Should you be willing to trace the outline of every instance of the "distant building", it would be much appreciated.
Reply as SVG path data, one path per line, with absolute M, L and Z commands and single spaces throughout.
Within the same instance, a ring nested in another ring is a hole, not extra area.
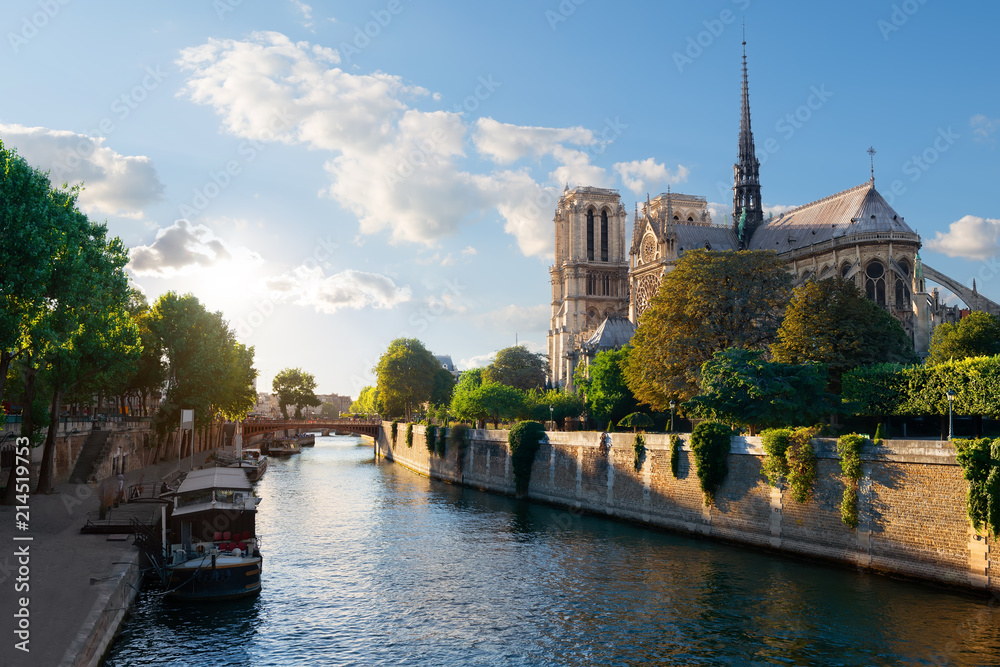
M 436 360 L 440 363 L 443 368 L 451 373 L 457 382 L 463 371 L 456 370 L 455 366 L 450 355 L 433 355 Z

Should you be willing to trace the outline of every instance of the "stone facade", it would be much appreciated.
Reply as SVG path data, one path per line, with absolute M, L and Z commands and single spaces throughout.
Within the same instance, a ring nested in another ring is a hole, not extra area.
M 571 190 L 567 189 L 559 199 L 555 216 L 555 263 L 550 269 L 552 296 L 548 348 L 552 383 L 571 389 L 579 347 L 609 315 L 628 315 L 628 299 L 625 221 L 627 215 L 617 191 L 590 187 L 581 187 Z
M 863 476 L 859 489 L 859 528 L 851 529 L 841 521 L 840 506 L 844 485 L 833 440 L 815 440 L 818 474 L 810 499 L 801 505 L 792 499 L 787 488 L 772 489 L 761 474 L 763 455 L 758 438 L 733 438 L 728 464 L 729 472 L 712 506 L 706 507 L 685 435 L 677 479 L 670 470 L 670 444 L 666 434 L 646 434 L 646 451 L 639 472 L 633 466 L 632 434 L 616 433 L 604 436 L 610 444 L 602 447 L 600 432 L 550 432 L 534 461 L 527 497 L 577 511 L 583 511 L 791 554 L 822 559 L 874 571 L 1000 593 L 1000 548 L 994 538 L 971 530 L 964 505 L 968 487 L 949 442 L 897 441 L 863 451 Z M 423 447 L 423 426 L 414 425 L 414 447 L 407 448 L 401 435 L 395 445 L 390 444 L 386 422 L 375 445 L 377 454 L 433 478 L 509 495 L 515 491 L 505 431 L 474 430 L 461 467 L 453 450 L 441 459 Z

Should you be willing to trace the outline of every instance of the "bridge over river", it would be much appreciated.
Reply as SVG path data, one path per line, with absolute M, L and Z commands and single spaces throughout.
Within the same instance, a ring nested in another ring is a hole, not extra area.
M 245 438 L 280 431 L 296 429 L 303 431 L 320 431 L 323 435 L 327 435 L 331 432 L 342 434 L 364 435 L 375 437 L 380 424 L 379 420 L 334 419 L 322 420 L 296 420 L 246 420 L 242 422 L 242 433 Z

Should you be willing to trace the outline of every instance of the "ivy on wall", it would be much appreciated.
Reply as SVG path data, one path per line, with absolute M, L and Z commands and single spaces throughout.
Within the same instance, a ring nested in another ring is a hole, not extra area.
M 469 436 L 469 427 L 464 424 L 457 424 L 449 429 L 449 438 L 452 449 L 456 451 L 457 465 L 459 471 L 463 470 L 465 454 L 468 446 Z
M 792 431 L 789 440 L 789 445 L 785 453 L 788 466 L 787 480 L 789 484 L 791 497 L 800 504 L 808 501 L 817 473 L 816 458 L 812 443 L 812 437 L 817 433 L 816 429 L 803 427 Z
M 728 473 L 727 458 L 730 451 L 730 445 L 732 430 L 727 426 L 717 422 L 706 421 L 697 425 L 694 429 L 691 436 L 691 448 L 696 463 L 697 473 L 704 496 L 705 504 L 710 505 L 714 502 L 715 492 Z
M 436 445 L 436 452 L 440 458 L 444 458 L 447 450 L 447 441 L 446 437 L 447 429 L 442 425 L 438 430 L 439 436 Z
M 412 447 L 413 441 L 413 427 L 412 423 L 407 423 L 405 434 L 405 441 L 408 448 Z
M 523 421 L 516 424 L 508 433 L 508 442 L 511 454 L 511 463 L 514 476 L 516 495 L 521 498 L 527 493 L 531 472 L 532 465 L 536 454 L 545 435 L 544 426 L 536 421 Z
M 762 446 L 765 452 L 761 473 L 768 479 L 769 486 L 778 488 L 783 478 L 787 478 L 789 474 L 789 468 L 786 453 L 791 442 L 792 429 L 786 428 L 767 429 L 761 432 Z
M 673 433 L 670 437 L 671 450 L 670 465 L 672 474 L 675 479 L 678 478 L 680 459 L 681 441 L 679 436 Z
M 862 478 L 861 457 L 861 451 L 866 439 L 857 433 L 841 435 L 837 441 L 837 451 L 841 459 L 840 463 L 843 474 L 851 482 L 845 486 L 841 507 L 842 522 L 855 529 L 859 524 L 857 504 L 858 481 Z
M 1000 536 L 1000 439 L 980 438 L 982 439 L 954 440 L 957 462 L 962 467 L 964 478 L 970 482 L 967 498 L 967 511 L 972 527 L 978 531 L 984 529 L 996 538 Z
M 634 468 L 636 472 L 640 471 L 642 464 L 642 458 L 646 451 L 643 433 L 636 433 L 633 442 L 634 458 Z
M 429 453 L 434 453 L 435 451 L 437 432 L 437 427 L 434 425 L 425 425 L 425 445 Z
M 395 446 L 397 439 L 397 434 L 399 422 L 398 419 L 392 421 L 390 429 L 392 446 Z

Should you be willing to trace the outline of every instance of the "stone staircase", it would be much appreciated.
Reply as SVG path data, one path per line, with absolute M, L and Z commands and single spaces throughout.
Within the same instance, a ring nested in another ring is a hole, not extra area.
M 111 432 L 110 430 L 91 431 L 79 454 L 75 467 L 69 478 L 69 483 L 84 484 L 92 482 L 95 465 L 102 457 Z

